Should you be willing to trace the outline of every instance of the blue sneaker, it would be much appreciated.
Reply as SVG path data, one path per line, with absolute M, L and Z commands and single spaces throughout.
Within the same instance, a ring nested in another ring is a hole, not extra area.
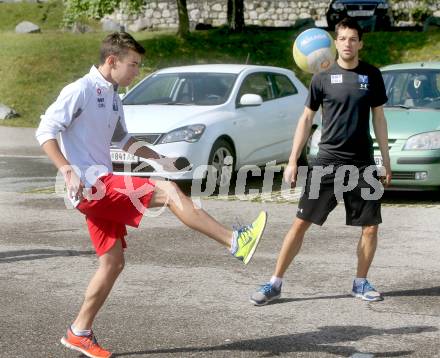
M 269 282 L 260 287 L 260 289 L 253 294 L 252 294 L 250 298 L 250 302 L 254 304 L 256 306 L 262 306 L 267 304 L 268 303 L 281 297 L 281 285 L 278 289 L 275 287 Z
M 360 298 L 363 300 L 368 301 L 379 301 L 383 300 L 383 298 L 381 294 L 367 281 L 369 280 L 363 280 L 362 282 L 356 285 L 356 281 L 353 281 L 352 296 Z

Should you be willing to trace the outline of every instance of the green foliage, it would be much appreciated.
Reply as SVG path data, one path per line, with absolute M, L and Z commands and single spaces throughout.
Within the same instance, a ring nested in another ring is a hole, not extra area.
M 418 24 L 423 24 L 423 23 L 427 18 L 433 14 L 433 11 L 426 7 L 423 7 L 419 6 L 412 9 L 411 10 L 411 16 L 413 20 L 414 21 Z
M 72 26 L 76 22 L 84 18 L 93 19 L 100 19 L 106 15 L 113 13 L 117 9 L 122 8 L 130 12 L 138 12 L 141 8 L 144 2 L 143 0 L 71 0 L 66 0 L 66 9 L 64 15 L 64 24 L 68 27 Z
M 394 8 L 392 12 L 395 21 L 414 21 L 417 25 L 422 25 L 427 18 L 433 14 L 432 8 L 436 6 L 438 0 L 417 0 L 411 7 L 407 8 Z M 404 1 L 406 2 L 408 0 L 392 0 L 392 3 L 398 3 Z
M 417 6 L 429 6 L 434 5 L 436 4 L 438 0 L 416 0 L 415 2 Z M 389 2 L 393 4 L 403 2 L 407 3 L 406 2 L 409 0 L 392 0 Z

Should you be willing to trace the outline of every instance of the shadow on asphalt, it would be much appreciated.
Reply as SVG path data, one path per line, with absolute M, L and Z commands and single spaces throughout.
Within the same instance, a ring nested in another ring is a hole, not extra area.
M 384 296 L 393 297 L 417 296 L 440 296 L 440 286 L 436 286 L 436 287 L 418 289 L 406 290 L 396 291 L 384 292 L 383 294 Z
M 280 304 L 284 303 L 295 302 L 310 301 L 317 300 L 336 299 L 351 298 L 352 296 L 348 294 L 344 294 L 342 295 L 338 295 L 318 296 L 311 297 L 291 298 L 281 298 L 274 301 L 268 303 L 268 305 Z
M 333 345 L 342 342 L 348 342 L 359 341 L 371 336 L 419 334 L 425 332 L 434 332 L 438 330 L 435 326 L 420 326 L 404 327 L 388 329 L 378 329 L 366 326 L 325 326 L 320 328 L 317 331 L 247 340 L 213 346 L 197 347 L 186 347 L 128 352 L 114 354 L 115 357 L 155 354 L 181 354 L 223 351 L 258 352 L 267 357 L 286 353 L 305 352 L 317 352 L 334 354 L 338 356 L 344 356 L 348 357 L 358 352 L 355 347 L 339 345 Z M 376 357 L 395 357 L 412 355 L 413 351 L 392 351 L 388 352 L 370 352 Z
M 435 287 L 425 288 L 408 290 L 394 291 L 382 292 L 384 297 L 407 297 L 418 296 L 440 296 L 440 285 Z M 281 298 L 271 302 L 267 304 L 269 305 L 280 304 L 292 302 L 297 302 L 318 300 L 337 299 L 351 298 L 352 296 L 349 294 L 343 294 L 339 295 L 335 295 L 317 296 L 312 297 L 290 298 Z
M 33 249 L 31 250 L 19 250 L 3 252 L 0 252 L 0 264 L 4 263 L 8 263 L 22 261 L 28 261 L 58 257 L 81 256 L 95 255 L 94 251 L 59 250 L 43 249 Z

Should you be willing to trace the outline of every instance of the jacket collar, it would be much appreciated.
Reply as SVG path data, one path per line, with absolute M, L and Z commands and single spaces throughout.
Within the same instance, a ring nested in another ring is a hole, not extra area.
M 96 66 L 93 65 L 90 70 L 89 74 L 94 81 L 96 81 L 96 84 L 100 87 L 108 89 L 113 89 L 114 91 L 116 87 L 117 89 L 117 86 L 113 86 L 113 84 L 106 80 L 103 76 L 99 71 Z

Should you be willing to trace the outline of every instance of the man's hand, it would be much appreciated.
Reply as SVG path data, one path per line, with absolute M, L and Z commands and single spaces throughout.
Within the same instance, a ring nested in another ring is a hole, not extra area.
M 284 170 L 283 178 L 286 183 L 290 183 L 292 188 L 294 188 L 296 185 L 297 178 L 298 168 L 296 164 L 288 164 L 286 168 Z
M 389 164 L 387 165 L 384 164 L 382 168 L 384 168 L 383 169 L 380 174 L 379 178 L 384 187 L 388 187 L 389 186 L 391 182 L 392 176 L 391 168 Z
M 66 185 L 68 196 L 72 199 L 81 201 L 83 198 L 83 193 L 84 185 L 80 179 L 71 166 L 63 166 L 60 170 L 63 175 Z

